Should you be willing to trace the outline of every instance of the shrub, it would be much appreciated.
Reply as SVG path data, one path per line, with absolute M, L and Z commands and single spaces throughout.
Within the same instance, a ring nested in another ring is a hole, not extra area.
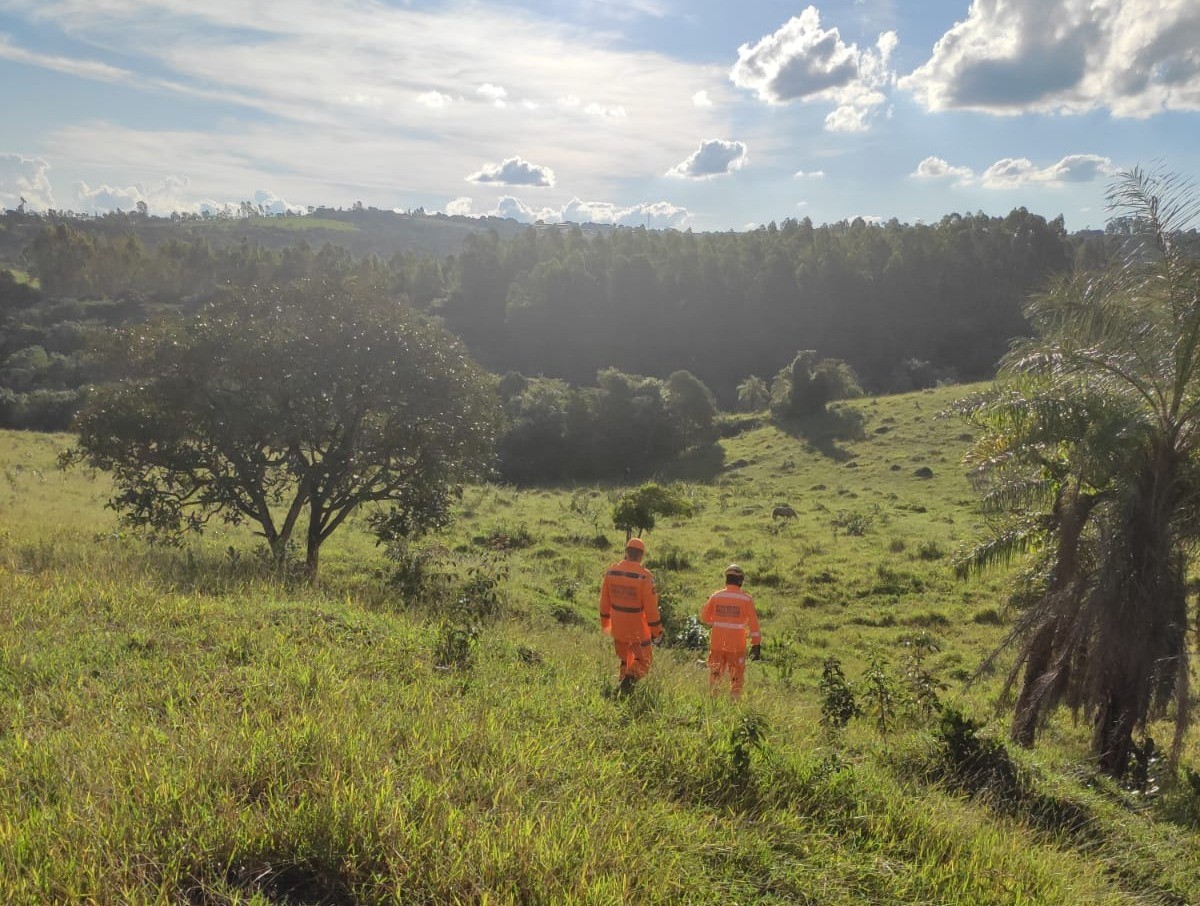
M 821 700 L 821 725 L 827 729 L 839 730 L 845 727 L 851 719 L 861 715 L 862 711 L 856 700 L 852 689 L 845 677 L 839 659 L 830 656 L 824 662 L 819 689 Z
M 707 630 L 700 622 L 696 616 L 692 615 L 688 617 L 682 628 L 669 637 L 673 645 L 688 650 L 706 650 L 709 643 L 709 635 Z
M 956 708 L 951 707 L 943 710 L 936 733 L 940 746 L 940 755 L 952 781 L 972 794 L 987 789 L 1003 800 L 1012 802 L 1020 793 L 1018 772 L 1015 765 L 1003 744 L 997 740 L 980 735 L 981 724 L 966 716 Z

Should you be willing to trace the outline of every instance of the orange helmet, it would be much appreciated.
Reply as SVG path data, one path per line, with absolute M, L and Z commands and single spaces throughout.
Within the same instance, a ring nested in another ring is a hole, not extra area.
M 641 538 L 633 537 L 626 542 L 625 549 L 630 551 L 630 549 L 644 552 L 646 548 L 644 543 Z
M 738 564 L 731 564 L 726 567 L 724 575 L 728 578 L 731 577 L 744 578 L 744 571 Z

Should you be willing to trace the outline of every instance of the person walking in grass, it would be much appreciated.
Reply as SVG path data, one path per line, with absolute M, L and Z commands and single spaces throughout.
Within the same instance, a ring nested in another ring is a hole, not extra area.
M 602 581 L 599 603 L 601 630 L 612 637 L 619 662 L 619 692 L 628 694 L 637 682 L 647 675 L 652 663 L 651 645 L 661 641 L 663 631 L 653 574 L 641 564 L 647 550 L 641 538 L 630 538 L 626 543 L 624 558 L 608 567 Z
M 711 691 L 715 693 L 723 673 L 729 673 L 732 698 L 739 699 L 743 686 L 745 671 L 747 635 L 751 644 L 750 659 L 758 661 L 761 657 L 761 633 L 754 601 L 742 588 L 745 576 L 742 567 L 732 563 L 725 570 L 725 588 L 714 592 L 703 606 L 700 613 L 700 621 L 712 627 L 708 663 Z

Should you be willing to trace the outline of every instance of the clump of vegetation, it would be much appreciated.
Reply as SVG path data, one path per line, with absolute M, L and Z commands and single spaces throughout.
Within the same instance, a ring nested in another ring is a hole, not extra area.
M 664 487 L 654 483 L 648 483 L 622 495 L 613 507 L 612 517 L 615 528 L 625 531 L 627 541 L 635 534 L 639 537 L 645 532 L 655 527 L 657 517 L 686 517 L 693 514 L 694 507 L 678 488 Z
M 1124 174 L 1109 191 L 1110 206 L 1127 217 L 1131 230 L 1123 261 L 1101 273 L 1079 273 L 1057 279 L 1025 309 L 1035 335 L 1017 345 L 1004 361 L 999 385 L 960 409 L 981 433 L 970 458 L 995 530 L 959 566 L 964 575 L 1021 558 L 1027 580 L 1013 602 L 1020 612 L 1009 641 L 1016 643 L 1016 659 L 1007 683 L 1019 686 L 1011 729 L 1012 740 L 1029 747 L 1053 710 L 1064 703 L 1093 725 L 1092 751 L 1105 773 L 1119 777 L 1129 769 L 1135 731 L 1172 711 L 1176 727 L 1173 749 L 1178 755 L 1190 713 L 1187 577 L 1200 535 L 1194 500 L 1200 499 L 1199 442 L 1193 426 L 1200 389 L 1200 307 L 1195 304 L 1200 265 L 1193 242 L 1183 240 L 1200 203 L 1193 183 L 1175 176 L 1136 169 Z
M 840 662 L 837 658 L 829 657 L 824 661 L 819 689 L 821 700 L 821 724 L 828 729 L 837 730 L 845 728 L 851 720 L 863 713 L 857 701 L 852 688 L 845 676 Z

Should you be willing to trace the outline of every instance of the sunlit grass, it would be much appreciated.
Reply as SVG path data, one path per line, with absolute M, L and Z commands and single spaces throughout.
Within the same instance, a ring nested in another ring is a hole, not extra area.
M 1179 903 L 1200 902 L 1200 836 L 1185 792 L 1142 799 L 1094 776 L 1085 762 L 1087 728 L 1057 718 L 1037 751 L 1013 756 L 1029 785 L 1023 806 L 967 795 L 945 782 L 933 723 L 902 714 L 885 735 L 868 713 L 840 732 L 823 729 L 817 684 L 825 658 L 836 656 L 855 685 L 873 660 L 901 681 L 905 637 L 925 630 L 941 644 L 929 667 L 947 685 L 942 697 L 1003 733 L 1003 717 L 991 718 L 1000 676 L 963 684 L 1004 631 L 1001 575 L 965 584 L 952 579 L 949 553 L 972 537 L 979 519 L 957 460 L 966 443 L 961 424 L 933 419 L 957 390 L 855 403 L 866 416 L 863 439 L 838 441 L 836 457 L 767 427 L 725 441 L 725 471 L 686 489 L 700 508 L 695 518 L 659 526 L 646 540 L 674 625 L 697 610 L 731 559 L 742 564 L 761 608 L 768 660 L 751 666 L 742 703 L 710 697 L 698 650 L 659 648 L 651 676 L 628 700 L 615 697 L 612 645 L 596 628 L 597 577 L 622 540 L 608 518 L 617 487 L 546 491 L 485 486 L 466 490 L 455 526 L 420 543 L 444 569 L 478 568 L 500 577 L 503 617 L 480 625 L 460 663 L 441 663 L 438 645 L 457 617 L 386 583 L 393 566 L 359 526 L 331 539 L 319 589 L 271 573 L 245 531 L 219 531 L 184 549 L 151 548 L 119 531 L 104 506 L 106 479 L 53 467 L 65 436 L 0 434 L 0 886 L 6 903 L 462 902 Z M 787 502 L 799 518 L 772 521 L 771 508 Z M 1198 765 L 1193 736 L 1184 763 Z M 522 539 L 508 551 L 495 538 Z

